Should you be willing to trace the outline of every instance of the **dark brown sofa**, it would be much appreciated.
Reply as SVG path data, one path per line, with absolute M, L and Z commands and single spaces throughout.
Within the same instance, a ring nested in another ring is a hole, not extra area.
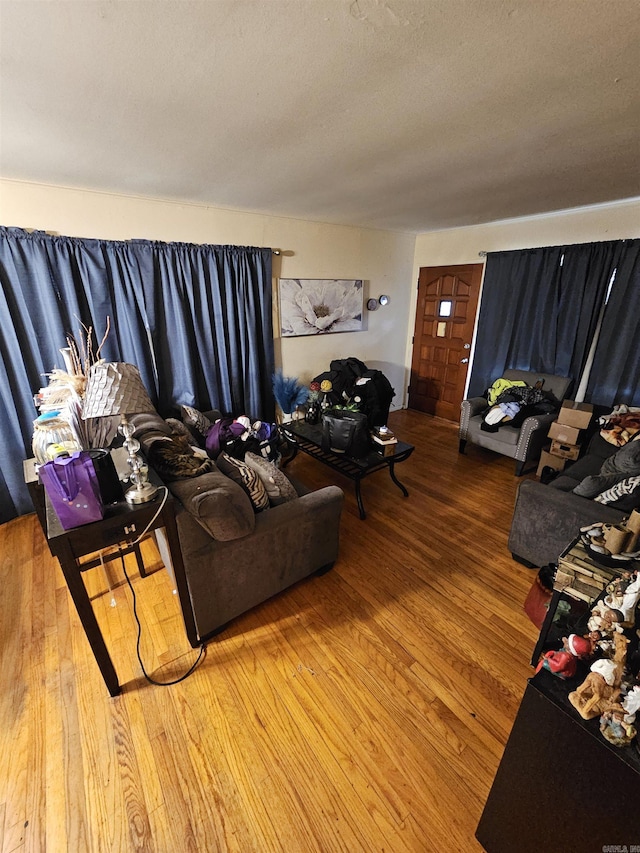
M 311 492 L 294 482 L 299 497 L 256 514 L 246 491 L 214 466 L 213 470 L 195 477 L 165 483 L 177 502 L 176 519 L 189 599 L 181 606 L 191 608 L 198 637 L 191 639 L 193 645 L 220 632 L 229 621 L 312 574 L 328 572 L 338 555 L 339 532 L 343 493 L 339 487 L 330 486 Z M 157 413 L 131 417 L 136 427 L 135 435 L 144 451 L 157 434 L 171 435 L 171 428 Z M 219 414 L 208 413 L 212 420 Z

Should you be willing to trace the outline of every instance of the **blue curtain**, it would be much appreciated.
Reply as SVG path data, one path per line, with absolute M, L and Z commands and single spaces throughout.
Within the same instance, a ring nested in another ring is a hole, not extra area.
M 271 249 L 262 248 L 165 243 L 139 240 L 119 242 L 48 236 L 40 232 L 29 234 L 20 229 L 0 227 L 0 415 L 3 424 L 0 441 L 3 463 L 0 473 L 0 523 L 33 509 L 23 478 L 21 461 L 30 454 L 33 421 L 38 414 L 32 396 L 48 381 L 45 374 L 55 366 L 63 367 L 59 350 L 66 345 L 67 334 L 77 338 L 81 325 L 92 326 L 99 341 L 110 317 L 111 329 L 100 356 L 137 364 L 153 402 L 163 415 L 174 414 L 181 403 L 273 421 L 275 412 L 271 381 L 274 368 L 273 342 Z
M 573 378 L 575 388 L 585 366 L 600 314 L 612 276 L 628 253 L 628 241 L 614 241 L 491 253 L 487 258 L 469 396 L 480 396 L 505 369 L 512 368 L 563 376 Z
M 606 305 L 587 390 L 587 398 L 601 405 L 611 407 L 620 404 L 640 407 L 640 239 L 627 241 L 616 269 L 616 275 L 609 299 Z
M 476 337 L 475 352 L 468 396 L 482 396 L 487 388 L 508 368 L 527 370 L 554 374 L 556 345 L 556 320 L 558 313 L 560 262 L 561 250 L 558 246 L 526 250 L 490 253 L 487 258 Z

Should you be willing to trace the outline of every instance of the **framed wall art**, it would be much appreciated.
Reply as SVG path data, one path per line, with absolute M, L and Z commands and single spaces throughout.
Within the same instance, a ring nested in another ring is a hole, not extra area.
M 281 337 L 312 335 L 363 330 L 363 280 L 325 279 L 283 279 L 279 280 L 280 331 Z

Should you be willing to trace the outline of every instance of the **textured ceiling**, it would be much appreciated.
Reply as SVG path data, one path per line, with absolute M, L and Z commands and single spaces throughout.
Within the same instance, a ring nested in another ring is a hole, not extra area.
M 419 232 L 479 223 L 640 196 L 640 3 L 635 0 L 299 0 L 118 1 L 0 0 L 0 177 L 193 202 L 322 221 Z

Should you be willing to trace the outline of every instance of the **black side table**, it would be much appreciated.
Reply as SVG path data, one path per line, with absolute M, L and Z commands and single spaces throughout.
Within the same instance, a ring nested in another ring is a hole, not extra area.
M 125 500 L 106 506 L 104 518 L 100 521 L 67 530 L 63 529 L 37 477 L 32 460 L 27 460 L 24 468 L 28 486 L 51 553 L 58 560 L 87 638 L 111 696 L 117 695 L 121 690 L 117 675 L 91 604 L 81 573 L 100 564 L 100 558 L 81 559 L 118 544 L 123 554 L 135 552 L 138 537 L 146 530 L 165 529 L 167 543 L 181 602 L 188 601 L 188 592 L 177 531 L 173 499 L 168 492 L 163 504 L 164 488 L 160 490 L 156 499 L 144 504 L 130 505 Z M 182 607 L 189 642 L 195 647 L 198 643 L 195 625 L 190 609 Z M 158 485 L 162 485 L 159 479 L 151 469 L 148 478 Z
M 640 754 L 635 746 L 620 748 L 611 745 L 600 735 L 598 720 L 583 721 L 566 697 L 567 685 L 551 673 L 542 670 L 528 684 L 476 832 L 476 837 L 488 853 L 545 853 L 552 850 L 561 853 L 600 853 L 604 850 L 640 849 L 640 820 L 638 816 L 640 797 Z

